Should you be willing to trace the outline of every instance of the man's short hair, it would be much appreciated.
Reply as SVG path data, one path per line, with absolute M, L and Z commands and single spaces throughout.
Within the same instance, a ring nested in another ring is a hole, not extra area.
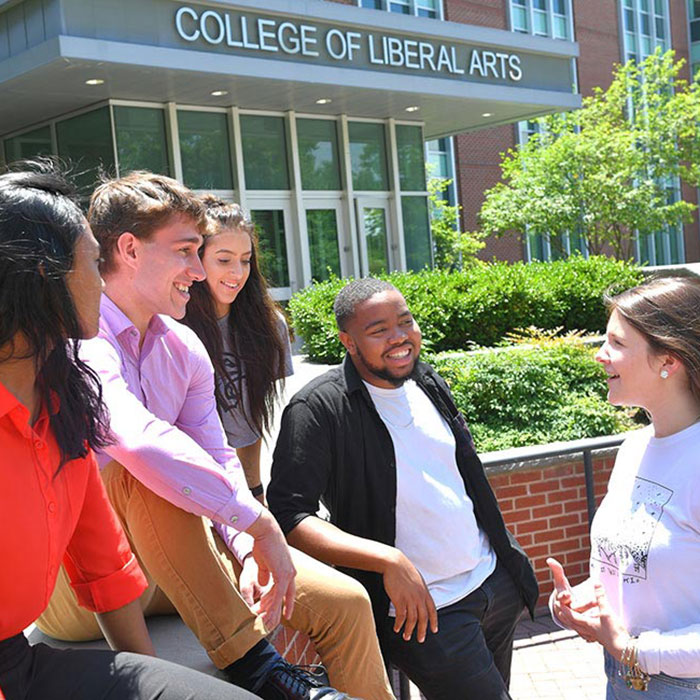
M 179 215 L 193 220 L 199 231 L 205 233 L 207 226 L 206 211 L 202 202 L 191 190 L 172 178 L 146 171 L 135 171 L 123 177 L 107 181 L 97 187 L 91 198 L 87 218 L 94 234 L 101 246 L 103 262 L 100 267 L 102 274 L 108 274 L 114 270 L 116 244 L 123 232 L 130 232 L 140 239 L 149 239 L 154 231 Z
M 369 299 L 376 294 L 388 291 L 397 291 L 395 286 L 386 281 L 370 277 L 352 281 L 340 290 L 334 302 L 333 310 L 334 310 L 336 321 L 339 330 L 344 331 L 348 322 L 354 315 L 357 305 Z

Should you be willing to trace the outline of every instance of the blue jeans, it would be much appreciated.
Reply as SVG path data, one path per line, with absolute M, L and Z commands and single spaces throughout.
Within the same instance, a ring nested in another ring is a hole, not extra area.
M 499 563 L 494 572 L 479 588 L 461 600 L 438 611 L 438 634 L 428 631 L 424 644 L 417 643 L 415 632 L 409 642 L 404 641 L 400 635 L 393 632 L 393 618 L 388 618 L 380 633 L 380 639 L 385 658 L 405 673 L 418 687 L 428 700 L 511 700 L 508 691 L 514 631 L 524 606 L 522 596 L 505 568 Z
M 689 700 L 693 698 L 697 700 L 700 696 L 700 677 L 692 678 L 682 678 L 672 677 L 665 674 L 652 675 L 646 692 L 634 690 L 627 687 L 624 679 L 620 674 L 621 665 L 606 652 L 604 652 L 605 664 L 605 670 L 607 682 L 606 700 Z

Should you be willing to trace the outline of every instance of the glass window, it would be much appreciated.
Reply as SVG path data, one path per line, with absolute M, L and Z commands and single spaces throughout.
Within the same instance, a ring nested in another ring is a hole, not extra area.
M 10 163 L 16 160 L 24 159 L 42 155 L 50 155 L 52 150 L 50 127 L 48 125 L 9 139 L 4 141 L 6 162 Z
M 571 0 L 510 0 L 511 29 L 518 32 L 529 33 L 540 36 L 545 36 L 563 40 L 571 40 Z
M 98 179 L 101 169 L 109 173 L 114 173 L 114 159 L 109 107 L 107 106 L 58 122 L 56 128 L 58 155 L 75 165 L 75 181 L 82 195 L 89 196 Z
M 243 162 L 247 188 L 255 190 L 288 190 L 290 186 L 286 150 L 285 124 L 283 117 L 242 115 L 240 119 L 243 155 Z
M 386 210 L 382 207 L 362 207 L 362 228 L 364 232 L 368 263 L 366 273 L 370 275 L 377 275 L 388 271 L 388 240 Z
M 169 176 L 170 171 L 166 141 L 166 133 L 163 109 L 117 106 L 114 109 L 114 115 L 118 157 L 120 174 L 123 175 L 131 171 L 144 169 Z
M 184 183 L 192 189 L 208 189 L 229 190 L 233 189 L 233 180 L 229 144 L 229 132 L 226 114 L 183 110 L 177 112 L 178 120 L 178 130 Z
M 302 184 L 304 190 L 340 190 L 341 188 L 336 125 L 335 121 L 314 119 L 297 119 L 296 124 Z
M 396 125 L 396 133 L 400 182 L 400 188 L 405 191 L 422 191 L 426 189 L 424 145 L 421 127 L 402 125 Z
M 417 271 L 431 266 L 431 242 L 427 198 L 419 196 L 405 196 L 401 198 L 407 269 Z
M 271 287 L 289 287 L 289 278 L 284 219 L 284 212 L 280 210 L 251 210 L 251 216 L 258 237 L 259 259 L 259 265 L 261 270 Z
M 335 209 L 308 209 L 306 213 L 307 228 L 312 278 L 316 281 L 324 281 L 332 275 L 341 276 L 337 221 Z
M 426 159 L 429 165 L 429 176 L 432 178 L 439 178 L 451 180 L 450 185 L 442 192 L 441 197 L 445 200 L 452 206 L 457 205 L 457 196 L 455 176 L 453 168 L 453 141 L 451 137 L 448 137 L 426 142 Z
M 357 0 L 357 4 L 362 7 L 371 9 L 384 10 L 391 12 L 430 18 L 442 18 L 442 0 Z
M 658 47 L 663 51 L 669 48 L 666 10 L 665 3 L 656 0 L 652 3 L 648 0 L 624 0 L 623 18 L 624 28 L 624 54 L 627 60 L 642 60 L 649 55 Z
M 384 191 L 389 190 L 384 124 L 349 122 L 350 154 L 354 190 L 362 190 Z

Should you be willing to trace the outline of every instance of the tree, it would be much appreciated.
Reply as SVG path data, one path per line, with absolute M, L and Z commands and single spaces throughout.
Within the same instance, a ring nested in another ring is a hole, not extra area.
M 606 91 L 596 88 L 590 97 L 584 98 L 582 108 L 573 112 L 553 115 L 541 119 L 542 131 L 530 138 L 526 144 L 503 154 L 501 182 L 487 192 L 479 217 L 482 234 L 489 235 L 511 232 L 543 234 L 556 245 L 564 234 L 576 232 L 586 240 L 590 253 L 599 254 L 609 247 L 623 260 L 631 257 L 635 233 L 646 235 L 691 219 L 695 205 L 684 201 L 672 201 L 669 192 L 677 178 L 696 188 L 700 182 L 700 87 L 697 82 L 688 83 L 678 77 L 684 61 L 674 61 L 674 52 L 657 52 L 638 64 L 633 62 L 615 68 L 612 84 Z
M 445 190 L 453 183 L 451 179 L 436 177 L 429 177 L 427 182 L 429 204 L 431 216 L 431 231 L 434 249 L 434 264 L 436 268 L 445 269 L 460 269 L 476 261 L 476 255 L 485 245 L 482 240 L 484 236 L 479 233 L 462 232 L 459 227 L 459 205 L 452 205 L 444 198 Z

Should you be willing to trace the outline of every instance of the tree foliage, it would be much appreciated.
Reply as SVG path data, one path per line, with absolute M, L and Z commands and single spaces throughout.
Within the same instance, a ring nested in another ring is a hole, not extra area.
M 700 117 L 700 84 L 679 79 L 684 60 L 675 61 L 672 50 L 663 54 L 658 52 L 641 62 L 616 67 L 612 83 L 606 91 L 596 87 L 591 96 L 584 98 L 582 108 L 573 112 L 553 115 L 541 119 L 542 132 L 531 137 L 527 143 L 503 154 L 501 182 L 487 192 L 480 214 L 481 232 L 488 235 L 512 232 L 542 234 L 554 242 L 566 233 L 577 233 L 585 238 L 591 253 L 600 254 L 610 247 L 619 258 L 631 258 L 635 230 L 642 236 L 690 220 L 695 206 L 685 201 L 673 201 L 668 192 L 677 178 L 694 187 L 700 183 L 700 138 L 697 130 Z
M 453 183 L 451 179 L 436 177 L 429 177 L 427 183 L 431 217 L 431 231 L 434 249 L 434 264 L 436 268 L 448 270 L 461 269 L 475 263 L 477 259 L 476 255 L 485 245 L 483 241 L 484 235 L 478 233 L 461 231 L 459 225 L 460 205 L 450 205 L 445 198 L 445 190 Z

